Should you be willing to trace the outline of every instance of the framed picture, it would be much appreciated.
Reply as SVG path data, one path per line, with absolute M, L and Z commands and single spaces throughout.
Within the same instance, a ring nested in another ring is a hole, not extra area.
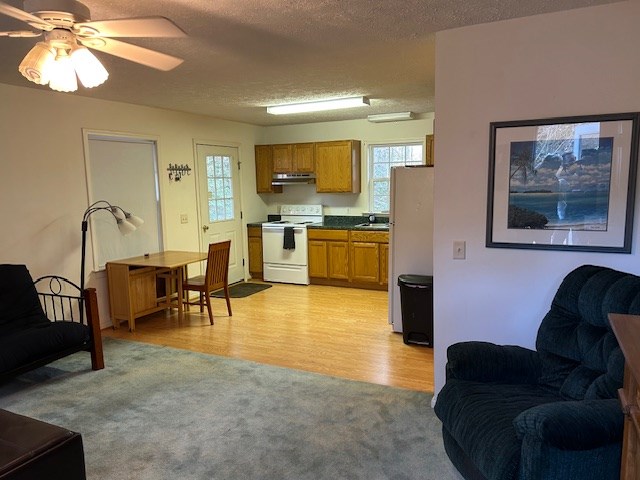
M 625 253 L 631 253 L 639 134 L 639 113 L 624 113 L 521 121 L 495 122 L 490 124 L 490 145 L 486 247 L 512 248 Z

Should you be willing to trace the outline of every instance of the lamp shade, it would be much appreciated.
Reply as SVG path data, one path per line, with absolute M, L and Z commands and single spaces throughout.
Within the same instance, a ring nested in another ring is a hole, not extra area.
M 45 42 L 38 42 L 26 55 L 20 64 L 18 69 L 21 74 L 30 81 L 42 85 L 49 83 L 51 73 L 51 69 L 55 60 L 55 56 L 53 51 Z
M 51 65 L 51 77 L 49 81 L 50 88 L 57 91 L 66 92 L 76 91 L 78 87 L 76 75 L 73 65 L 69 56 L 64 49 L 59 49 L 55 60 Z
M 93 88 L 105 82 L 108 77 L 108 72 L 97 58 L 84 46 L 79 46 L 74 48 L 71 54 L 71 60 L 80 81 L 85 88 Z
M 144 220 L 136 215 L 129 213 L 127 213 L 126 217 L 127 221 L 134 225 L 137 228 L 144 224 Z
M 123 235 L 126 235 L 136 230 L 136 228 L 133 224 L 126 220 L 118 219 L 117 221 L 117 225 L 120 231 Z

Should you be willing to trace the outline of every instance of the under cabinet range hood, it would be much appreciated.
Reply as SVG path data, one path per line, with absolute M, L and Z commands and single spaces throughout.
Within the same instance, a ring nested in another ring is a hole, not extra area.
M 272 181 L 272 185 L 291 185 L 312 184 L 316 184 L 316 179 L 315 174 L 311 173 L 279 173 L 277 174 L 273 174 Z

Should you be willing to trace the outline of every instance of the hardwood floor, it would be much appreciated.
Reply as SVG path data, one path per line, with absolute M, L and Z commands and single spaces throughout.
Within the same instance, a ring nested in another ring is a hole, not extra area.
M 233 317 L 227 315 L 225 300 L 213 298 L 214 326 L 210 325 L 206 312 L 201 314 L 198 307 L 192 307 L 180 324 L 177 314 L 161 312 L 136 320 L 136 332 L 130 333 L 124 322 L 119 330 L 105 329 L 103 335 L 242 359 L 345 378 L 421 391 L 433 392 L 433 350 L 427 347 L 403 344 L 401 333 L 393 333 L 387 321 L 387 292 L 312 285 L 308 286 L 274 284 L 271 288 L 248 297 L 231 299 Z

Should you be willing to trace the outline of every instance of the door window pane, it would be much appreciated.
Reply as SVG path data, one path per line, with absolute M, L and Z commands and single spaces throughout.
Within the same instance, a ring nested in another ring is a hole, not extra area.
M 209 219 L 210 223 L 230 220 L 234 220 L 233 201 L 233 190 L 231 164 L 231 158 L 227 156 L 214 155 L 216 156 L 206 156 L 207 172 L 208 200 Z

